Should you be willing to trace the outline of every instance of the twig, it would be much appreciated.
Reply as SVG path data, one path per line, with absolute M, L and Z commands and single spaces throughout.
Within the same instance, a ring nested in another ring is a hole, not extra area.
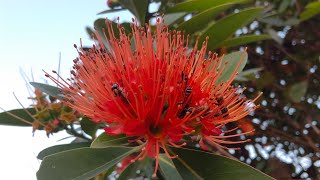
M 73 135 L 77 137 L 85 139 L 89 141 L 92 141 L 92 139 L 88 138 L 81 133 L 78 133 L 74 128 L 72 124 L 69 126 L 72 128 L 69 129 L 66 125 L 65 130 L 69 131 L 72 135 Z
M 310 115 L 309 116 L 308 115 L 306 119 L 307 121 L 311 126 L 316 133 L 316 134 L 320 135 L 320 131 L 319 128 L 314 125 L 313 124 L 311 120 L 312 119 Z
M 19 100 L 16 96 L 14 92 L 13 93 L 13 94 L 15 98 L 24 110 L 34 121 L 38 121 L 40 125 L 45 126 L 42 122 L 37 120 L 37 119 L 33 117 L 33 115 L 28 111 L 26 109 Z

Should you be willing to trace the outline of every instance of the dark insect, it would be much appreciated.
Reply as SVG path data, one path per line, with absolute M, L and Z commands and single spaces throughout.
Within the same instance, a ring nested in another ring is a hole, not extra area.
M 185 114 L 188 115 L 191 113 L 192 113 L 192 108 L 190 107 L 186 108 L 184 108 Z
M 223 119 L 224 118 L 229 116 L 228 111 L 228 110 L 227 106 L 223 105 L 224 101 L 224 100 L 223 96 L 220 96 L 215 99 L 216 101 L 216 103 L 214 103 L 218 106 L 221 106 L 220 111 L 219 113 L 218 111 L 218 113 L 214 115 L 214 117 L 218 117 L 218 116 L 222 115 Z
M 181 79 L 183 83 L 184 81 L 184 85 L 185 87 L 183 93 L 183 97 L 182 101 L 178 102 L 179 107 L 180 106 L 185 105 L 180 113 L 178 113 L 178 117 L 182 118 L 187 115 L 191 113 L 192 113 L 193 109 L 189 104 L 191 100 L 192 90 L 193 89 L 189 86 L 188 85 L 188 76 L 184 74 L 183 70 L 181 73 Z
M 188 106 L 188 102 L 189 102 L 191 98 L 189 97 L 192 93 L 192 89 L 189 85 L 188 87 L 188 76 L 184 74 L 184 71 L 182 71 L 181 74 L 181 82 L 184 82 L 184 90 L 182 94 L 183 94 L 183 98 L 181 102 L 178 103 L 178 105 L 187 104 Z
M 216 98 L 217 104 L 218 105 L 222 105 L 224 101 L 224 98 L 221 96 Z
M 112 85 L 111 90 L 113 91 L 115 96 L 121 96 L 122 94 L 122 93 L 121 89 L 120 89 L 118 84 L 116 83 Z
M 181 77 L 182 83 L 184 80 L 185 84 L 188 84 L 188 76 L 184 74 L 184 71 L 181 72 Z
M 185 90 L 185 95 L 188 96 L 192 93 L 192 88 L 189 86 L 187 86 Z
M 119 97 L 124 103 L 128 104 L 129 102 L 128 98 L 127 97 L 124 92 L 117 83 L 114 83 L 111 88 L 111 89 L 113 92 L 115 96 L 115 97 Z
M 229 116 L 228 112 L 228 108 L 225 106 L 223 106 L 221 110 L 221 112 L 223 116 L 223 118 L 228 117 Z
M 191 107 L 187 104 L 188 105 L 185 105 L 184 109 L 179 113 L 178 117 L 181 118 L 185 117 L 185 116 L 190 114 L 191 112 L 192 114 L 193 108 Z

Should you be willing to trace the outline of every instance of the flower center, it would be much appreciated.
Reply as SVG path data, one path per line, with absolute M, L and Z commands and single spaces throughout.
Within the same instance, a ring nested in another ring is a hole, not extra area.
M 149 128 L 150 133 L 156 138 L 159 138 L 161 136 L 162 130 L 160 126 L 158 126 L 154 127 L 154 125 L 150 125 Z

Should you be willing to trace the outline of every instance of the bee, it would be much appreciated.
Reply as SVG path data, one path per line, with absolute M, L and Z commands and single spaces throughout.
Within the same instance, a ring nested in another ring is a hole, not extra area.
M 192 88 L 189 86 L 188 85 L 185 89 L 185 96 L 189 96 L 192 92 Z
M 184 71 L 182 71 L 181 74 L 181 82 L 185 82 L 185 84 L 188 84 L 188 76 L 184 74 Z
M 188 115 L 193 112 L 193 108 L 191 107 L 187 104 L 186 104 L 183 110 L 179 113 L 178 117 L 181 118 L 186 117 L 184 116 Z
M 192 107 L 185 107 L 184 110 L 186 115 L 190 115 L 188 114 L 192 113 L 193 109 Z
M 220 110 L 216 115 L 215 113 L 214 117 L 218 117 L 218 116 L 222 115 L 223 119 L 224 118 L 229 116 L 229 112 L 228 114 L 229 111 L 227 107 L 228 106 L 223 105 L 224 101 L 224 100 L 223 96 L 217 96 L 219 97 L 215 98 L 216 102 L 215 104 L 218 106 L 221 106 Z
M 120 89 L 118 84 L 116 83 L 114 83 L 111 88 L 111 89 L 113 92 L 115 96 L 115 97 L 123 95 L 122 94 L 122 90 Z
M 192 89 L 189 85 L 188 87 L 188 76 L 184 74 L 184 71 L 182 71 L 181 74 L 181 82 L 184 82 L 184 85 L 185 87 L 182 93 L 183 98 L 181 102 L 178 103 L 178 105 L 181 105 L 189 102 L 186 101 L 190 101 L 189 95 L 190 96 L 192 93 Z
M 115 83 L 114 83 L 111 88 L 111 89 L 113 92 L 115 97 L 119 97 L 126 105 L 127 103 L 128 105 L 129 101 L 125 93 L 122 88 L 120 88 L 119 84 Z
M 189 86 L 188 85 L 188 76 L 184 74 L 183 70 L 181 74 L 182 81 L 186 82 L 185 83 L 184 96 L 185 101 L 188 97 L 189 96 L 190 96 L 192 92 L 192 88 Z
M 179 102 L 178 105 L 182 109 L 180 113 L 178 113 L 178 117 L 182 118 L 189 114 L 193 112 L 193 108 L 189 106 L 191 99 L 192 93 L 192 89 L 189 85 L 188 87 L 188 76 L 184 74 L 184 71 L 182 71 L 181 74 L 181 82 L 184 83 L 184 88 L 182 94 L 182 101 Z

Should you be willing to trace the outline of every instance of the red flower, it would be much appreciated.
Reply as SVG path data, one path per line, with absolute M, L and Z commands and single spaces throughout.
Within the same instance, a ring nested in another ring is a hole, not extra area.
M 202 141 L 206 140 L 218 144 L 228 142 L 223 139 L 229 136 L 219 136 L 222 132 L 221 128 L 227 123 L 239 120 L 256 108 L 247 108 L 253 102 L 249 102 L 238 93 L 238 88 L 234 88 L 230 84 L 236 75 L 235 71 L 228 82 L 216 83 L 222 72 L 217 69 L 224 69 L 225 65 L 221 63 L 221 59 L 216 54 L 210 52 L 206 57 L 206 45 L 208 40 L 203 43 L 202 47 L 198 52 L 196 44 L 192 50 L 188 49 L 188 39 L 180 32 L 169 32 L 162 19 L 157 19 L 156 30 L 153 36 L 148 25 L 144 28 L 132 26 L 133 44 L 130 36 L 126 35 L 123 29 L 119 27 L 120 34 L 119 38 L 115 37 L 110 22 L 107 21 L 109 38 L 101 37 L 96 33 L 99 44 L 88 51 L 79 48 L 79 57 L 74 62 L 74 68 L 71 79 L 67 82 L 61 78 L 63 82 L 56 80 L 53 76 L 46 74 L 64 90 L 65 98 L 64 102 L 69 106 L 97 122 L 104 121 L 110 125 L 105 130 L 107 134 L 114 135 L 124 134 L 129 137 L 135 137 L 137 142 L 144 144 L 140 154 L 134 160 L 143 158 L 147 155 L 156 160 L 155 176 L 158 166 L 158 157 L 161 147 L 169 158 L 175 158 L 167 152 L 167 145 L 178 147 L 185 145 L 184 136 L 201 136 L 200 144 L 205 148 Z M 107 43 L 103 43 L 105 38 Z M 134 44 L 134 50 L 131 49 Z

